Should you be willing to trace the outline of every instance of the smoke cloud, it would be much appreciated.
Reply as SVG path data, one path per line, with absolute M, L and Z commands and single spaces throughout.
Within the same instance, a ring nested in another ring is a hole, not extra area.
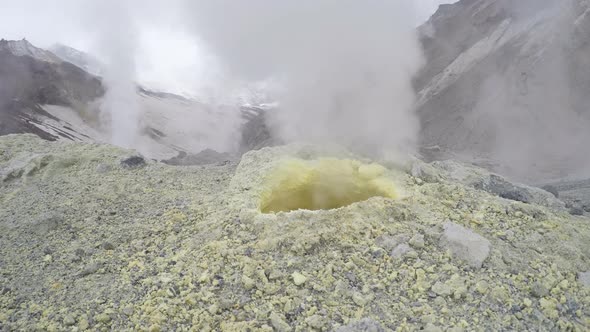
M 231 74 L 246 80 L 255 81 L 274 77 L 281 85 L 276 97 L 280 103 L 280 109 L 270 115 L 272 129 L 278 137 L 288 142 L 299 141 L 340 144 L 373 154 L 405 152 L 415 146 L 419 129 L 418 121 L 413 112 L 414 94 L 410 81 L 422 64 L 423 58 L 414 27 L 413 8 L 409 1 L 306 0 L 296 1 L 252 0 L 247 2 L 195 0 L 187 2 L 188 21 L 193 23 L 195 33 L 226 66 Z

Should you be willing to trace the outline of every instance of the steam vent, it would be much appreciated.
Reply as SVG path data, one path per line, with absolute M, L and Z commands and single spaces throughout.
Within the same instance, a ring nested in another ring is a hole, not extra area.
M 363 164 L 359 161 L 347 159 L 322 159 L 314 161 L 307 161 L 299 159 L 291 159 L 281 163 L 270 175 L 261 198 L 260 210 L 264 213 L 287 212 L 297 210 L 325 210 L 343 207 L 358 202 L 364 201 L 372 197 L 383 197 L 395 199 L 397 195 L 393 181 L 384 176 L 386 169 L 378 164 Z

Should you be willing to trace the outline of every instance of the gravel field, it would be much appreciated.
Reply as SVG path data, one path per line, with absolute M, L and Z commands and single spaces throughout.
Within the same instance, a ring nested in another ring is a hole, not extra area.
M 590 220 L 587 215 L 575 216 L 551 194 L 538 189 L 511 184 L 484 171 L 452 163 L 425 164 L 417 160 L 401 168 L 385 162 L 381 176 L 396 184 L 399 195 L 396 199 L 377 197 L 333 210 L 260 213 L 260 197 L 273 192 L 266 179 L 284 159 L 313 161 L 325 157 L 359 159 L 344 151 L 329 153 L 318 148 L 291 145 L 245 153 L 240 162 L 229 162 L 200 166 L 171 166 L 137 157 L 133 153 L 107 145 L 47 142 L 30 135 L 0 136 L 0 330 L 47 331 L 274 331 L 462 331 L 551 330 L 586 331 L 590 329 Z

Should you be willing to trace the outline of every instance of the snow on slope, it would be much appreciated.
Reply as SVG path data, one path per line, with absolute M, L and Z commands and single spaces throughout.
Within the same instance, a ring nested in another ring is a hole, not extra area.
M 0 42 L 0 50 L 6 50 L 17 56 L 30 56 L 36 59 L 41 61 L 50 62 L 54 63 L 61 62 L 60 58 L 54 54 L 48 51 L 38 48 L 34 46 L 25 39 L 20 40 L 16 41 L 12 40 L 6 40 L 2 39 Z
M 93 75 L 97 76 L 101 76 L 103 70 L 103 66 L 100 61 L 89 54 L 78 50 L 63 44 L 55 44 L 48 49 L 63 60 L 67 61 L 83 69 L 87 72 Z
M 25 40 L 17 41 L 1 40 L 0 46 L 0 74 L 0 82 L 9 83 L 0 85 L 0 134 L 23 133 L 33 133 L 45 139 L 87 142 L 109 142 L 111 135 L 105 124 L 109 122 L 101 110 L 101 106 L 104 89 L 100 78 L 89 74 L 82 67 L 92 63 L 92 58 L 82 52 L 64 46 L 59 49 L 63 61 L 52 53 L 35 47 Z M 196 153 L 206 149 L 214 149 L 221 152 L 236 152 L 240 143 L 240 128 L 247 119 L 243 119 L 238 107 L 211 106 L 174 94 L 150 91 L 139 86 L 137 94 L 141 114 L 140 123 L 141 132 L 133 147 L 147 157 L 155 159 L 167 159 L 177 156 L 179 152 Z
M 238 116 L 232 116 L 232 110 L 219 110 L 191 100 L 160 98 L 142 93 L 139 98 L 141 113 L 141 133 L 135 143 L 135 149 L 146 157 L 154 159 L 167 159 L 177 156 L 179 152 L 196 153 L 206 149 L 212 149 L 222 152 L 232 152 L 236 151 L 240 142 L 240 130 L 243 120 Z M 51 135 L 56 136 L 58 140 L 69 140 L 83 142 L 110 142 L 110 135 L 108 129 L 101 125 L 100 114 L 95 114 L 94 119 L 90 119 L 84 113 L 69 107 L 50 105 L 43 105 L 42 109 L 55 118 L 40 116 L 36 126 Z

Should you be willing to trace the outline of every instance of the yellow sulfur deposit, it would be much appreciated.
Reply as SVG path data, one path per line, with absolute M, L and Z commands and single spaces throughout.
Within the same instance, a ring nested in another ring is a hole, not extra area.
M 320 210 L 333 209 L 349 205 L 356 202 L 364 201 L 372 197 L 383 197 L 395 199 L 397 195 L 395 186 L 392 180 L 384 176 L 386 170 L 383 166 L 376 164 L 364 164 L 357 160 L 343 159 L 325 159 L 309 161 L 297 159 L 290 159 L 283 162 L 270 174 L 265 185 L 265 189 L 261 196 L 260 207 L 261 212 L 266 213 L 287 212 L 301 209 L 310 210 Z

